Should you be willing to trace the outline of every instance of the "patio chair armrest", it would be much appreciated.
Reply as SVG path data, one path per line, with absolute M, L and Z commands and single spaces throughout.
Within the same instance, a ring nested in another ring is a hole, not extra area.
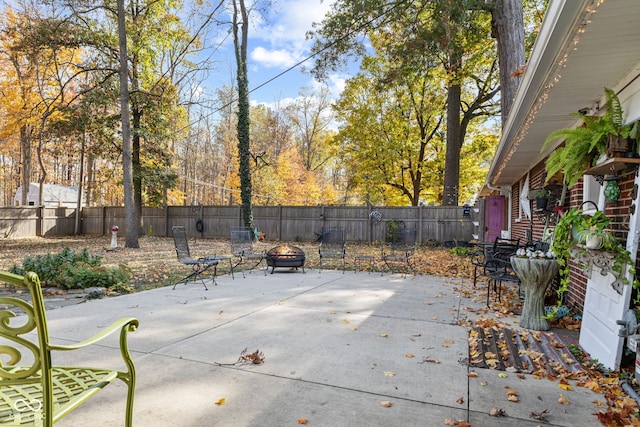
M 67 345 L 49 345 L 49 350 L 62 351 L 77 350 L 98 342 L 115 332 L 121 331 L 121 346 L 123 344 L 122 339 L 126 339 L 127 332 L 132 332 L 136 330 L 139 325 L 139 321 L 135 318 L 121 318 L 91 337 L 84 340 L 78 343 Z

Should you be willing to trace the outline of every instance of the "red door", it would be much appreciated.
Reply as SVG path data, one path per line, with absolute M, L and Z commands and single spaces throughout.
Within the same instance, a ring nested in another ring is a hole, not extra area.
M 505 198 L 502 196 L 488 196 L 485 200 L 485 234 L 484 238 L 486 242 L 491 242 L 501 235 L 501 230 L 505 230 Z

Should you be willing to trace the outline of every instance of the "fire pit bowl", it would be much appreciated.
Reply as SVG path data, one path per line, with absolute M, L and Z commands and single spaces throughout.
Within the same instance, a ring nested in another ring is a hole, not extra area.
M 281 245 L 270 249 L 266 254 L 267 267 L 272 267 L 271 275 L 273 273 L 276 267 L 283 267 L 296 268 L 301 267 L 304 274 L 305 252 L 298 247 L 294 246 Z

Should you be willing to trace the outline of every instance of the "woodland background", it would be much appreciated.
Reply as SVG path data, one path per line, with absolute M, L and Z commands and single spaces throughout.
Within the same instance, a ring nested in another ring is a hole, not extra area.
M 488 1 L 407 2 L 393 2 L 393 11 L 367 27 L 358 27 L 368 40 L 359 73 L 349 80 L 340 98 L 332 100 L 326 86 L 303 88 L 295 101 L 250 106 L 252 203 L 256 205 L 356 205 L 371 204 L 394 206 L 442 203 L 449 191 L 462 203 L 472 203 L 485 175 L 499 137 L 498 61 Z M 119 67 L 116 2 L 111 0 L 20 1 L 3 4 L 0 28 L 0 203 L 11 206 L 17 188 L 31 182 L 84 186 L 88 206 L 123 205 L 122 162 L 118 72 Z M 203 56 L 203 46 L 229 32 L 229 19 L 234 1 L 213 2 L 168 0 L 126 2 L 126 16 L 133 154 L 134 187 L 140 206 L 193 205 L 232 205 L 240 202 L 237 135 L 237 97 L 235 84 L 221 82 L 213 99 L 202 98 L 201 86 L 213 68 L 225 66 Z M 462 135 L 459 185 L 452 189 L 443 186 L 447 141 L 447 91 L 453 78 L 461 88 Z M 420 24 L 426 41 L 448 47 L 453 28 L 461 58 L 454 76 L 443 52 L 417 43 L 412 50 L 420 55 L 398 58 L 396 46 L 407 42 L 407 31 Z M 527 49 L 531 47 L 547 1 L 524 1 Z M 311 38 L 322 40 L 350 5 L 344 0 Z M 254 20 L 274 4 L 257 1 L 249 5 Z

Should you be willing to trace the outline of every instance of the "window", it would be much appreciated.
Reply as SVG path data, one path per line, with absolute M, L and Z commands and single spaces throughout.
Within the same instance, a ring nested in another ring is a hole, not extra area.
M 586 175 L 583 178 L 583 201 L 582 208 L 585 212 L 591 214 L 598 210 L 604 210 L 604 205 L 603 186 L 596 180 L 594 176 Z

